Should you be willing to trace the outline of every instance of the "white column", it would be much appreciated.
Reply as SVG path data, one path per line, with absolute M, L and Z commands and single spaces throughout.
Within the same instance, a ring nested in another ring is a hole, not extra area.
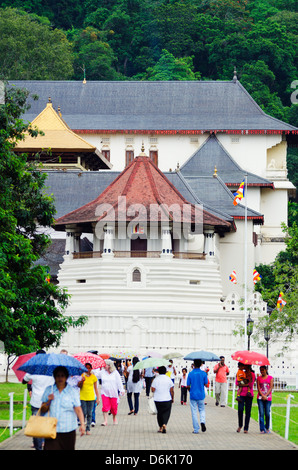
M 161 226 L 161 233 L 162 247 L 161 256 L 173 257 L 172 248 L 171 230 L 169 226 Z
M 75 232 L 75 228 L 73 227 L 66 227 L 66 240 L 65 251 L 65 255 L 69 256 L 70 255 L 76 250 L 74 250 L 75 244 L 75 237 L 74 239 Z
M 114 255 L 113 251 L 114 247 L 114 227 L 111 225 L 107 225 L 105 229 L 104 240 L 103 251 L 102 256 L 108 256 L 113 257 Z
M 94 223 L 93 226 L 93 251 L 95 252 L 99 252 L 100 250 L 100 240 L 97 236 L 96 231 L 96 223 Z
M 74 252 L 80 252 L 80 240 L 81 234 L 82 232 L 80 230 L 76 229 L 74 233 Z
M 215 236 L 214 229 L 205 229 L 204 232 L 204 254 L 205 252 L 207 258 L 214 258 L 215 256 Z

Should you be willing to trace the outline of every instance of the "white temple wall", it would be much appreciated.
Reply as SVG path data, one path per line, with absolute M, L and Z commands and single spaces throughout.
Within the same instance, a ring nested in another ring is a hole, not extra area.
M 124 134 L 120 133 L 114 134 L 82 134 L 81 137 L 101 150 L 110 150 L 110 159 L 113 166 L 112 170 L 117 171 L 122 171 L 125 167 L 125 150 L 134 150 L 135 156 L 138 155 L 143 143 L 145 148 L 146 153 L 149 154 L 149 150 L 158 150 L 158 165 L 161 171 L 175 170 L 178 163 L 180 167 L 197 151 L 210 135 L 208 132 L 203 134 L 190 134 L 186 135 L 180 134 L 175 135 L 147 134 Z M 254 134 L 246 135 L 236 134 L 216 133 L 218 139 L 233 158 L 244 170 L 249 171 L 265 178 L 267 177 L 267 151 L 281 142 L 283 136 L 279 135 L 258 135 Z M 284 155 L 284 148 L 280 149 L 277 146 L 274 155 L 278 160 L 284 157 L 278 157 L 281 151 Z

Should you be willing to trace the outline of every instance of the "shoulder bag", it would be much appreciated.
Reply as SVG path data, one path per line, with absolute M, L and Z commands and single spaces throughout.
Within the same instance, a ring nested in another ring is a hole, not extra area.
M 41 410 L 39 409 L 37 414 L 30 417 L 24 431 L 24 435 L 32 437 L 37 438 L 56 439 L 57 418 L 49 416 L 49 411 L 47 416 L 41 416 L 40 413 Z

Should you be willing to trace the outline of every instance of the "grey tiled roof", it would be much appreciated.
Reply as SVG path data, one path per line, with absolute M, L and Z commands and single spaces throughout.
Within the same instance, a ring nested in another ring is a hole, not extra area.
M 217 173 L 226 184 L 232 186 L 238 185 L 243 181 L 245 174 L 244 170 L 240 167 L 222 145 L 215 135 L 211 135 L 193 155 L 182 165 L 180 170 L 184 176 L 209 176 L 213 175 L 216 166 Z M 266 179 L 247 171 L 247 184 L 262 187 L 273 187 L 273 183 Z
M 153 82 L 139 81 L 91 81 L 84 84 L 80 81 L 13 81 L 9 83 L 28 90 L 32 93 L 40 96 L 38 101 L 30 100 L 31 108 L 25 116 L 26 120 L 32 121 L 44 108 L 50 96 L 55 110 L 60 106 L 63 118 L 72 130 L 94 130 L 176 130 L 180 131 L 187 130 L 294 130 L 294 127 L 265 114 L 238 81 L 157 81 Z
M 236 219 L 239 218 L 244 218 L 245 214 L 245 207 L 243 204 L 233 205 L 234 196 L 219 176 L 216 177 L 212 176 L 186 176 L 185 179 L 193 191 L 200 200 L 204 201 L 215 210 L 221 211 L 228 214 Z M 249 208 L 247 209 L 247 217 L 253 219 L 255 223 L 263 224 L 263 215 Z
M 47 194 L 53 194 L 56 210 L 55 218 L 58 218 L 76 209 L 97 198 L 110 183 L 121 173 L 108 170 L 100 171 L 87 171 L 81 172 L 76 170 L 58 171 L 47 171 L 47 179 L 45 185 Z

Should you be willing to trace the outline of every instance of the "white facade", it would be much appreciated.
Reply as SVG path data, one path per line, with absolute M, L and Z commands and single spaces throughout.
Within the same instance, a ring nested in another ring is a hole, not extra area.
M 73 330 L 65 335 L 62 345 L 73 350 L 97 349 L 103 351 L 110 351 L 120 348 L 139 350 L 141 354 L 153 349 L 175 349 L 185 353 L 198 349 L 210 350 L 229 357 L 235 349 L 244 349 L 243 339 L 232 335 L 238 324 L 244 325 L 243 307 L 237 302 L 236 308 L 231 308 L 230 301 L 231 296 L 244 297 L 244 261 L 245 225 L 244 220 L 236 220 L 236 232 L 225 233 L 224 237 L 212 234 L 212 256 L 205 259 L 178 259 L 171 256 L 162 256 L 155 258 L 131 258 L 130 254 L 113 256 L 113 251 L 130 252 L 130 240 L 117 240 L 117 234 L 108 231 L 105 242 L 110 251 L 97 258 L 73 259 L 70 249 L 60 270 L 58 278 L 61 287 L 66 287 L 71 295 L 71 302 L 66 314 L 88 316 L 88 324 L 80 330 Z M 287 179 L 286 160 L 286 146 L 280 135 L 239 135 L 217 134 L 217 138 L 234 159 L 243 169 L 268 179 L 274 183 L 276 190 L 257 187 L 248 188 L 246 205 L 264 215 L 264 226 L 253 226 L 252 221 L 248 221 L 247 251 L 248 295 L 253 295 L 252 271 L 258 263 L 271 263 L 278 252 L 284 248 L 281 221 L 287 222 L 288 191 L 292 186 Z M 101 150 L 109 150 L 113 170 L 123 171 L 125 164 L 125 150 L 134 150 L 136 156 L 143 143 L 147 154 L 152 150 L 158 150 L 158 166 L 163 171 L 175 170 L 191 157 L 205 141 L 209 134 L 200 135 L 133 135 L 129 134 L 81 135 Z M 194 244 L 186 247 L 185 252 L 210 252 L 205 243 L 209 243 L 205 232 L 205 242 L 202 236 L 196 236 Z M 161 251 L 162 238 L 148 241 L 148 251 Z M 104 251 L 104 241 L 93 236 L 94 251 Z M 228 279 L 232 270 L 236 270 L 238 282 L 234 286 Z M 140 281 L 133 282 L 133 273 L 136 268 L 140 274 Z M 258 245 L 254 246 L 252 238 L 253 230 L 258 233 Z M 265 306 L 260 300 L 258 309 L 264 313 Z M 259 313 L 254 312 L 255 321 Z M 179 252 L 183 245 L 180 240 Z

